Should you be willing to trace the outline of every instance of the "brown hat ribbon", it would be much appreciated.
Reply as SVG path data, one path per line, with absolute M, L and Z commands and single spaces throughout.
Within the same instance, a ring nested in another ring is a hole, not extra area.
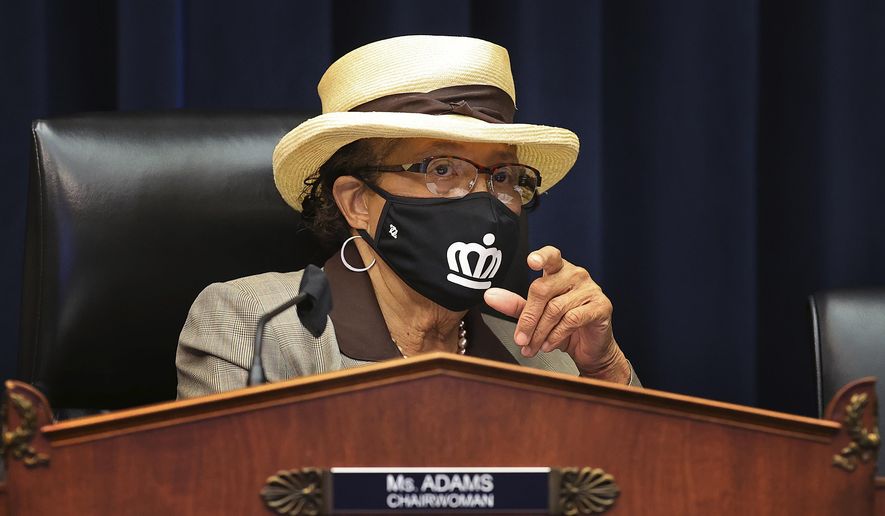
M 447 87 L 424 93 L 403 93 L 384 96 L 352 108 L 350 111 L 369 112 L 401 112 L 437 115 L 456 114 L 468 116 L 491 123 L 512 123 L 516 108 L 510 96 L 504 91 L 497 87 L 485 85 L 464 85 Z

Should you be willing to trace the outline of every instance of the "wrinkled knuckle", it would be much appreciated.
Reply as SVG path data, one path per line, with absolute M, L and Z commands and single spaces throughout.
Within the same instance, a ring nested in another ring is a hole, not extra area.
M 526 311 L 521 315 L 520 320 L 520 328 L 524 330 L 535 327 L 538 323 L 539 319 L 538 315 L 533 312 Z
M 597 311 L 602 315 L 600 316 L 611 317 L 613 310 L 613 305 L 610 299 L 603 294 L 600 294 L 596 302 L 598 308 Z
M 529 292 L 530 296 L 534 296 L 542 298 L 547 298 L 550 293 L 550 287 L 545 283 L 541 281 L 534 281 L 529 288 Z
M 576 284 L 591 284 L 595 285 L 590 275 L 588 270 L 582 267 L 574 266 L 570 273 L 571 281 Z
M 563 349 L 567 338 L 568 338 L 571 333 L 568 330 L 561 327 L 557 327 L 552 331 L 548 337 L 548 341 L 554 344 L 557 349 Z
M 584 321 L 584 317 L 580 312 L 576 310 L 572 310 L 564 314 L 562 319 L 568 326 L 573 327 L 578 327 L 582 325 Z
M 613 311 L 613 305 L 610 299 L 603 295 L 600 301 L 600 309 L 603 314 L 610 318 Z
M 547 311 L 552 316 L 558 317 L 566 311 L 568 307 L 567 303 L 563 300 L 556 298 L 548 303 L 547 307 Z

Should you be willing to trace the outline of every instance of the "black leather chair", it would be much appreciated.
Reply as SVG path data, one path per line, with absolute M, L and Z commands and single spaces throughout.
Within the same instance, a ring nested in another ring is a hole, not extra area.
M 810 297 L 814 351 L 815 357 L 818 410 L 821 417 L 827 404 L 841 387 L 853 380 L 866 376 L 877 376 L 877 394 L 880 398 L 885 391 L 881 382 L 885 381 L 885 288 L 875 288 L 819 292 Z M 885 453 L 879 453 L 878 473 L 885 471 Z
M 301 231 L 300 216 L 283 202 L 274 187 L 271 170 L 271 152 L 282 135 L 307 117 L 292 113 L 242 113 L 236 114 L 171 112 L 148 114 L 104 113 L 34 121 L 33 149 L 28 200 L 20 375 L 43 391 L 55 409 L 114 409 L 176 398 L 175 350 L 178 336 L 193 298 L 209 283 L 262 272 L 296 270 L 325 259 L 309 232 Z
M 297 212 L 286 206 L 274 187 L 271 170 L 272 149 L 283 134 L 307 117 L 291 113 L 203 113 L 169 112 L 148 114 L 104 113 L 36 121 L 33 126 L 33 145 L 28 204 L 20 376 L 43 391 L 62 418 L 101 409 L 113 409 L 173 399 L 176 393 L 175 353 L 178 336 L 191 303 L 202 288 L 211 283 L 262 272 L 298 270 L 310 263 L 322 264 L 328 255 L 302 226 Z M 508 288 L 525 293 L 528 284 L 524 268 L 513 267 L 507 280 Z M 520 252 L 526 254 L 526 233 L 524 228 Z

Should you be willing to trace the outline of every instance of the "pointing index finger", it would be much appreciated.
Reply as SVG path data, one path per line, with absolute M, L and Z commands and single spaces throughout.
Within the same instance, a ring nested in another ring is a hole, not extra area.
M 538 271 L 543 270 L 545 275 L 549 274 L 553 274 L 560 271 L 563 266 L 563 261 L 559 249 L 552 246 L 546 246 L 529 254 L 527 261 L 528 266 L 533 270 Z

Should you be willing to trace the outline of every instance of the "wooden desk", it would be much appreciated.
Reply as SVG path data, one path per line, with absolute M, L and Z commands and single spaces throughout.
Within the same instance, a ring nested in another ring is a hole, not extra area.
M 0 482 L 0 516 L 9 516 L 8 508 L 9 502 L 7 490 L 5 482 Z
M 877 476 L 875 484 L 875 511 L 874 513 L 878 516 L 885 516 L 885 477 Z
M 7 382 L 7 395 L 18 395 L 31 402 L 37 430 L 29 445 L 49 463 L 29 468 L 20 460 L 10 459 L 8 481 L 9 512 L 13 515 L 54 513 L 62 509 L 73 514 L 262 514 L 267 512 L 259 493 L 268 477 L 281 470 L 343 466 L 591 466 L 612 474 L 621 492 L 608 514 L 755 514 L 873 514 L 875 490 L 875 452 L 865 460 L 849 455 L 844 461 L 853 471 L 832 465 L 853 438 L 846 426 L 846 414 L 854 413 L 856 428 L 873 428 L 874 384 L 871 378 L 858 381 L 841 390 L 828 409 L 828 419 L 813 419 L 646 389 L 629 387 L 448 354 L 432 354 L 188 400 L 171 402 L 53 424 L 44 397 L 23 383 Z M 20 410 L 8 410 L 7 423 L 13 429 L 24 423 Z

